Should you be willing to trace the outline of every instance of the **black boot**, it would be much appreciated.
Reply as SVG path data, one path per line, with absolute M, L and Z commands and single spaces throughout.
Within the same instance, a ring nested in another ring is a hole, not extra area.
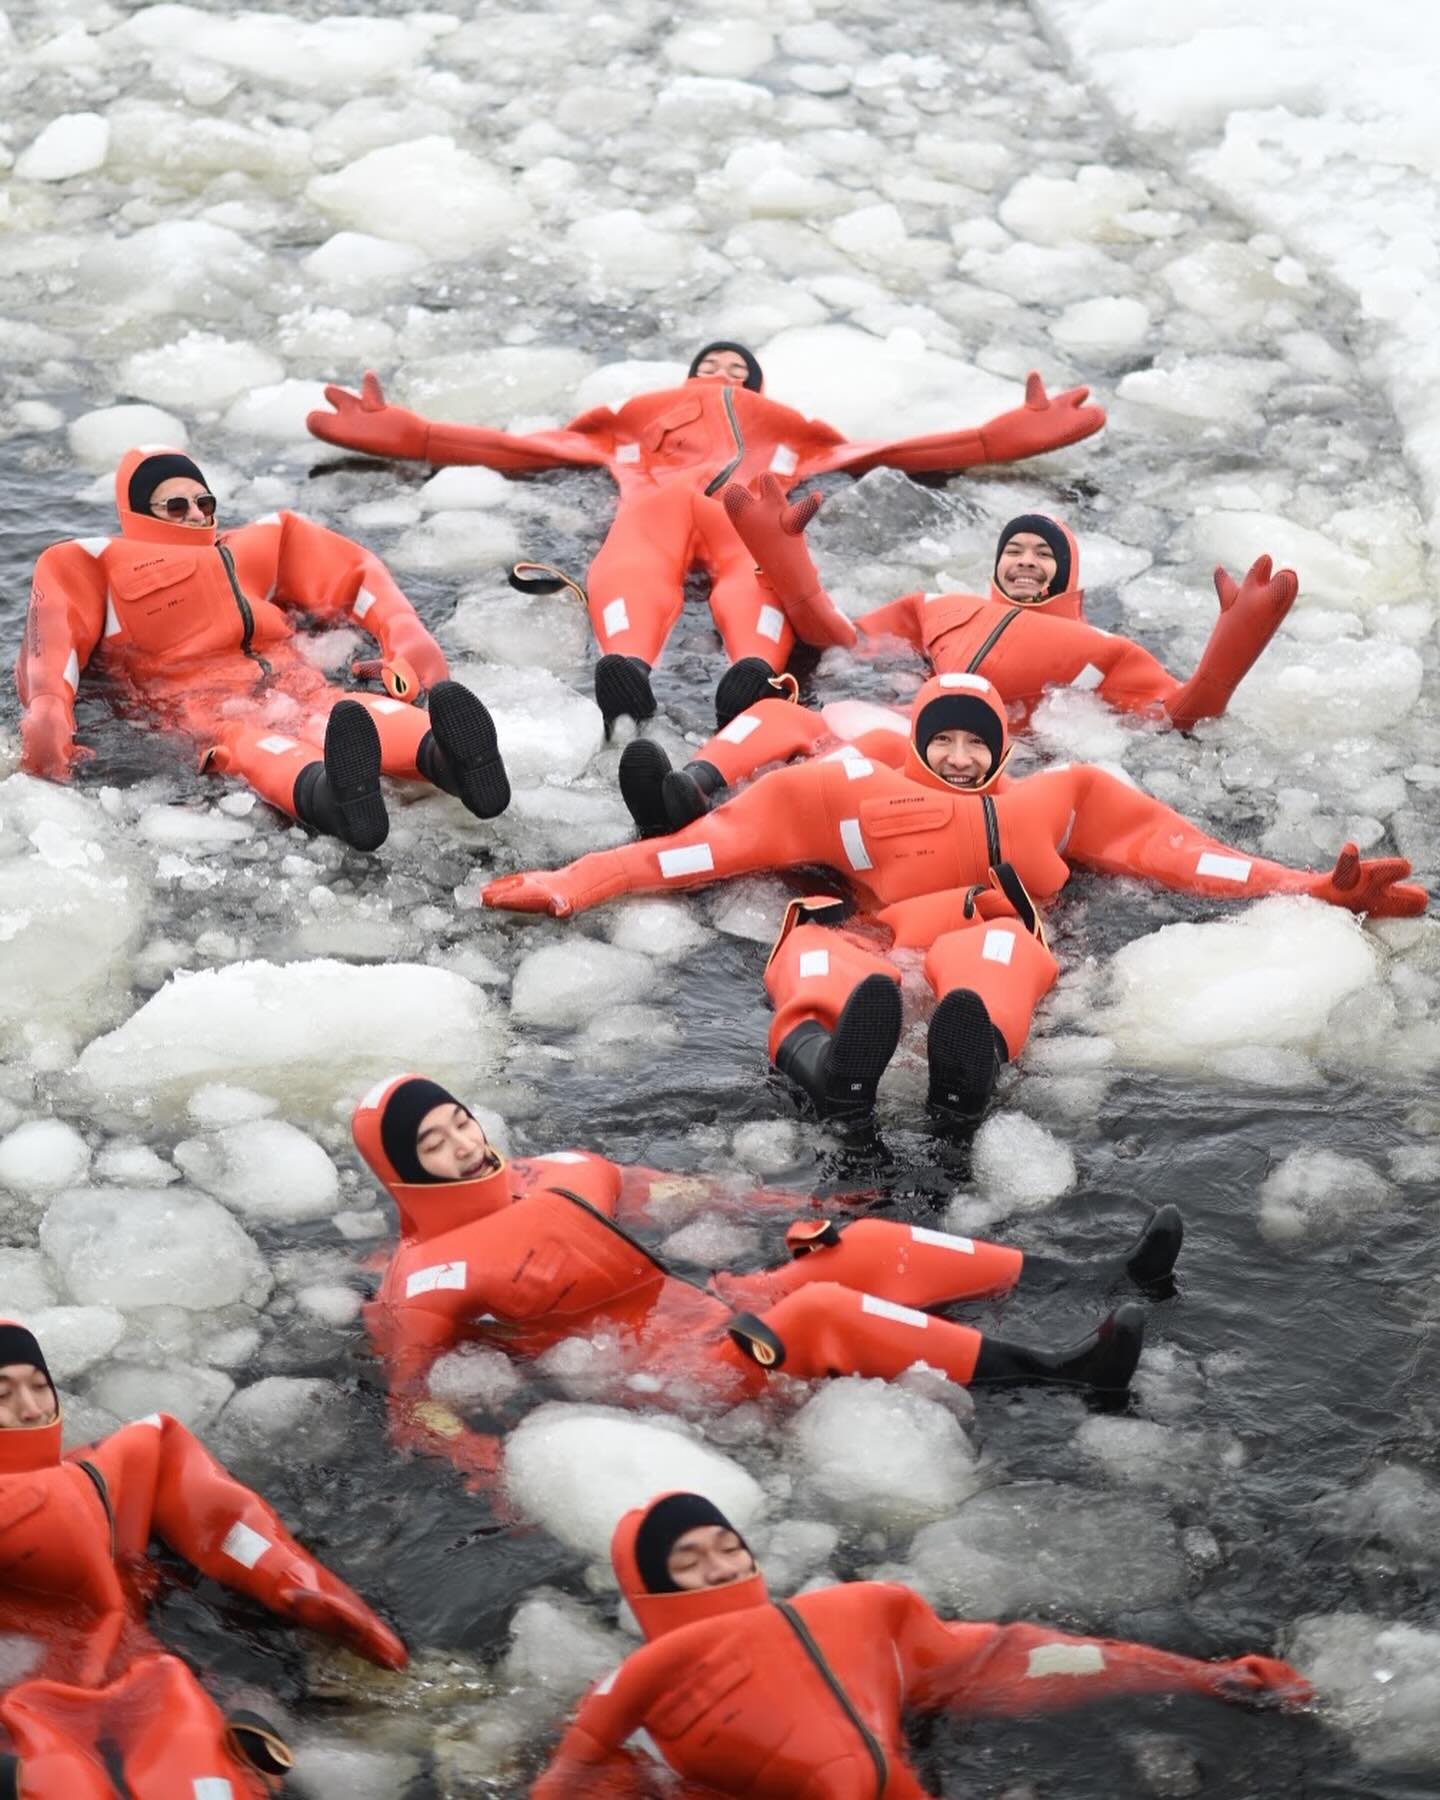
M 1134 1244 L 1123 1254 L 1075 1263 L 1059 1257 L 1026 1254 L 1016 1289 L 1045 1292 L 1081 1279 L 1109 1283 L 1128 1280 L 1152 1297 L 1163 1297 L 1174 1292 L 1173 1271 L 1184 1239 L 1183 1216 L 1176 1205 L 1168 1204 L 1153 1212 Z
M 596 701 L 604 717 L 607 731 L 616 718 L 627 714 L 638 721 L 650 718 L 657 709 L 649 679 L 650 666 L 640 658 L 611 653 L 601 657 L 595 667 L 594 688 Z
M 885 975 L 867 976 L 850 994 L 831 1033 L 816 1021 L 806 1021 L 795 1027 L 776 1050 L 775 1065 L 778 1071 L 806 1093 L 821 1118 L 869 1113 L 874 1107 L 878 1082 L 898 1045 L 903 1009 L 898 985 Z
M 726 782 L 718 769 L 704 760 L 696 760 L 686 764 L 682 770 L 668 774 L 664 779 L 662 795 L 669 830 L 679 830 L 706 815 L 712 808 L 714 797 L 725 792 Z
M 731 665 L 721 677 L 716 689 L 716 712 L 717 730 L 723 730 L 737 716 L 762 699 L 776 697 L 776 672 L 761 657 L 746 657 Z
M 1004 1041 L 992 1023 L 982 998 L 970 989 L 955 989 L 942 997 L 931 1018 L 928 1035 L 929 1105 L 937 1111 L 969 1120 L 979 1119 L 990 1101 L 1000 1066 L 1008 1058 Z
M 985 1336 L 970 1385 L 1047 1382 L 1089 1387 L 1101 1392 L 1122 1392 L 1129 1388 L 1143 1345 L 1145 1309 L 1136 1302 L 1124 1304 L 1085 1339 L 1060 1351 L 1041 1351 Z
M 378 850 L 388 836 L 389 820 L 380 784 L 381 751 L 378 732 L 369 711 L 356 701 L 340 701 L 330 713 L 325 736 L 324 762 L 307 764 L 296 777 L 292 800 L 297 819 L 323 833 L 335 836 L 360 851 Z
M 417 750 L 417 765 L 426 779 L 453 796 L 476 816 L 486 820 L 501 815 L 510 803 L 511 793 L 491 716 L 481 700 L 462 684 L 446 679 L 436 684 L 430 693 L 430 728 Z
M 637 738 L 626 745 L 620 757 L 618 776 L 621 795 L 642 839 L 666 835 L 674 828 L 669 819 L 663 793 L 664 784 L 671 776 L 671 765 L 665 750 L 651 739 Z

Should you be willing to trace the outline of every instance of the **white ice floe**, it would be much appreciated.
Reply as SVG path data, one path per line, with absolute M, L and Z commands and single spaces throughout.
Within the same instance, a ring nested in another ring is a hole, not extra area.
M 529 953 L 518 967 L 511 988 L 511 1012 L 516 1021 L 543 1026 L 580 1026 L 609 1009 L 647 998 L 656 988 L 656 970 L 651 959 L 634 950 L 624 950 L 570 931 L 562 942 L 551 943 Z
M 1312 1680 L 1327 1716 L 1351 1736 L 1364 1762 L 1381 1766 L 1436 1766 L 1440 1760 L 1440 1631 L 1355 1611 L 1303 1617 L 1288 1631 L 1285 1653 Z
M 279 382 L 284 376 L 284 366 L 272 355 L 251 342 L 228 340 L 217 334 L 192 329 L 176 340 L 129 356 L 120 369 L 124 388 L 141 400 L 188 412 L 217 409 L 255 388 Z
M 788 1434 L 798 1450 L 805 1479 L 841 1517 L 858 1524 L 911 1527 L 954 1511 L 978 1487 L 977 1454 L 951 1410 L 936 1401 L 886 1381 L 852 1378 L 825 1382 L 790 1423 Z
M 412 244 L 434 257 L 448 260 L 495 250 L 531 223 L 531 207 L 503 175 L 448 136 L 437 134 L 372 150 L 335 173 L 315 176 L 305 190 L 311 202 L 345 225 L 380 238 Z
M 127 450 L 141 443 L 157 443 L 184 450 L 188 443 L 188 432 L 178 417 L 155 406 L 139 404 L 122 404 L 88 412 L 72 420 L 68 429 L 69 444 L 77 459 L 88 468 L 111 472 Z
M 1393 1191 L 1385 1178 L 1366 1161 L 1322 1148 L 1302 1148 L 1289 1153 L 1264 1180 L 1258 1193 L 1260 1230 L 1271 1242 L 1303 1250 L 1305 1246 L 1348 1233 L 1362 1216 L 1385 1206 Z
M 205 1139 L 189 1139 L 176 1146 L 173 1157 L 182 1171 L 194 1183 L 244 1217 L 267 1222 L 296 1222 L 329 1216 L 338 1208 L 338 1173 L 326 1152 L 299 1128 L 281 1120 L 267 1118 L 228 1127 Z
M 83 1182 L 90 1165 L 90 1147 L 73 1127 L 58 1119 L 40 1119 L 24 1123 L 0 1140 L 0 1186 L 18 1194 L 36 1197 Z
M 962 1231 L 982 1230 L 994 1221 L 1015 1213 L 1045 1209 L 1076 1184 L 1077 1172 L 1073 1153 L 1063 1141 L 1037 1122 L 1021 1113 L 1008 1111 L 994 1114 L 981 1126 L 974 1143 L 972 1167 L 979 1195 L 957 1197 L 947 1215 L 947 1228 Z
M 498 741 L 513 786 L 527 786 L 541 782 L 568 783 L 583 771 L 605 737 L 603 719 L 593 701 L 544 669 L 504 670 L 492 665 L 464 664 L 452 673 L 484 699 L 495 722 Z
M 541 1590 L 525 1597 L 511 1621 L 511 1643 L 501 1666 L 509 1681 L 539 1688 L 563 1704 L 574 1700 L 593 1682 L 614 1669 L 634 1645 L 597 1623 L 592 1614 L 567 1595 Z
M 110 141 L 110 124 L 102 115 L 89 111 L 62 114 L 52 119 L 15 160 L 14 175 L 21 180 L 58 182 L 99 169 L 106 162 Z
M 7 1291 L 4 1305 L 37 1336 L 49 1369 L 56 1382 L 68 1383 L 108 1356 L 127 1330 L 124 1316 L 113 1307 L 102 1305 L 56 1306 L 33 1310 L 19 1305 Z
M 199 1365 L 187 1366 L 171 1362 L 163 1367 L 115 1363 L 89 1382 L 89 1398 L 121 1420 L 135 1420 L 158 1412 L 169 1413 L 194 1432 L 204 1434 L 234 1392 L 234 1381 L 218 1370 Z
M 61 1194 L 50 1204 L 40 1228 L 40 1245 L 58 1269 L 70 1298 L 81 1305 L 109 1305 L 121 1308 L 169 1306 L 202 1312 L 242 1300 L 258 1306 L 270 1292 L 271 1278 L 256 1246 L 225 1209 L 202 1194 L 175 1187 L 160 1190 L 84 1188 Z

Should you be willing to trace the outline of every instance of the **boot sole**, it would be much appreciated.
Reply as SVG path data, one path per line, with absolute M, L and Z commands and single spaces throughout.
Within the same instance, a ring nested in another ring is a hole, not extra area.
M 366 852 L 378 849 L 388 837 L 389 819 L 380 785 L 381 751 L 378 730 L 368 710 L 356 701 L 342 701 L 332 710 L 326 727 L 324 761 L 327 783 L 342 824 L 345 841 L 352 847 Z
M 711 809 L 710 802 L 693 778 L 683 771 L 674 771 L 666 775 L 661 790 L 667 830 L 680 830 L 708 814 Z
M 994 1028 L 982 999 L 971 990 L 957 990 L 943 996 L 933 1013 L 928 1034 L 929 1104 L 937 1110 L 969 1119 L 979 1118 L 990 1101 L 998 1072 Z
M 459 798 L 471 813 L 485 820 L 501 815 L 510 803 L 511 789 L 501 756 L 494 722 L 482 701 L 459 682 L 442 681 L 431 691 L 429 712 L 433 735 L 459 788 Z
M 723 730 L 737 716 L 763 698 L 774 697 L 775 691 L 770 684 L 776 672 L 759 657 L 748 657 L 734 664 L 722 675 L 716 690 L 716 710 L 717 730 Z
M 596 702 L 604 717 L 607 727 L 619 716 L 628 715 L 640 721 L 654 716 L 656 704 L 647 673 L 626 656 L 610 653 L 601 657 L 595 666 L 594 689 Z
M 668 835 L 673 828 L 665 801 L 665 785 L 672 777 L 670 761 L 664 750 L 650 739 L 637 738 L 625 746 L 620 758 L 618 774 L 620 793 L 641 838 Z
M 831 1035 L 826 1067 L 828 1107 L 836 1112 L 873 1110 L 877 1086 L 898 1045 L 902 1023 L 902 1000 L 897 982 L 877 973 L 864 979 L 848 997 Z

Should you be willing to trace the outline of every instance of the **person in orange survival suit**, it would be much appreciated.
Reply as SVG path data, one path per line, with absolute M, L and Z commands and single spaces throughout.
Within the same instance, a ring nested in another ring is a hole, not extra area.
M 784 669 L 797 635 L 811 642 L 798 610 L 784 607 L 757 574 L 751 553 L 732 529 L 718 495 L 728 484 L 768 474 L 778 489 L 832 471 L 859 475 L 883 465 L 914 473 L 950 473 L 979 465 L 1009 462 L 1078 441 L 1101 428 L 1105 415 L 1080 388 L 1049 398 L 1038 375 L 1028 376 L 1024 404 L 974 429 L 897 441 L 859 443 L 764 396 L 760 363 L 746 346 L 718 341 L 697 351 L 682 387 L 638 396 L 618 408 L 596 407 L 559 430 L 519 437 L 482 427 L 434 423 L 387 403 L 375 374 L 368 371 L 359 396 L 335 385 L 324 390 L 334 409 L 311 412 L 308 429 L 326 441 L 368 453 L 444 465 L 477 463 L 516 475 L 561 466 L 603 466 L 620 488 L 617 516 L 587 576 L 589 616 L 602 654 L 595 673 L 595 697 L 608 722 L 621 714 L 647 718 L 656 710 L 649 675 L 681 613 L 686 572 L 696 563 L 710 572 L 710 608 L 730 662 L 756 656 L 774 670 Z M 567 584 L 552 571 L 540 570 L 540 581 L 551 589 Z
M 162 1652 L 144 1625 L 144 1607 L 155 1581 L 145 1551 L 156 1536 L 209 1576 L 292 1621 L 337 1638 L 382 1668 L 402 1668 L 408 1657 L 403 1643 L 352 1590 L 319 1564 L 290 1536 L 268 1504 L 228 1475 L 178 1420 L 159 1414 L 120 1428 L 99 1444 L 62 1458 L 60 1407 L 41 1348 L 28 1328 L 0 1321 L 0 1633 L 34 1653 L 24 1678 L 0 1699 L 0 1724 L 10 1743 L 0 1756 L 0 1795 L 23 1795 L 24 1800 L 109 1800 L 123 1792 L 134 1800 L 257 1800 L 276 1791 L 291 1759 L 283 1741 L 254 1713 L 223 1714 L 180 1660 Z M 126 1785 L 113 1785 L 103 1751 L 117 1751 Z
M 531 1789 L 532 1800 L 613 1800 L 672 1791 L 677 1774 L 690 1792 L 787 1800 L 928 1800 L 907 1754 L 902 1715 L 909 1709 L 1007 1717 L 1077 1705 L 1115 1695 L 1196 1693 L 1238 1703 L 1301 1705 L 1311 1697 L 1309 1682 L 1287 1663 L 1261 1654 L 1208 1662 L 1135 1643 L 1076 1636 L 1028 1623 L 943 1622 L 915 1591 L 895 1582 L 846 1582 L 772 1602 L 750 1548 L 721 1511 L 704 1496 L 673 1491 L 623 1515 L 612 1537 L 612 1563 L 620 1589 L 647 1641 L 586 1695 L 547 1768 Z
M 1057 977 L 1036 909 L 1054 898 L 1075 866 L 1148 878 L 1174 890 L 1218 898 L 1302 893 L 1358 913 L 1413 917 L 1426 909 L 1426 890 L 1403 882 L 1411 864 L 1400 857 L 1363 861 L 1348 843 L 1327 875 L 1294 870 L 1224 845 L 1160 802 L 1093 765 L 1060 765 L 1000 787 L 1009 748 L 1004 703 L 984 676 L 962 672 L 935 676 L 916 693 L 903 772 L 865 755 L 844 754 L 774 770 L 682 832 L 584 856 L 564 869 L 502 876 L 481 891 L 485 905 L 566 916 L 624 893 L 688 888 L 758 871 L 821 864 L 840 872 L 862 906 L 862 931 L 829 929 L 843 908 L 834 899 L 793 902 L 765 975 L 775 1013 L 769 1044 L 773 1062 L 827 1113 L 868 1111 L 900 1033 L 899 974 L 882 949 L 924 948 L 926 978 L 940 999 L 929 1028 L 930 1099 L 940 1110 L 974 1116 L 989 1100 L 999 1061 L 1020 1053 L 1035 1006 Z
M 462 685 L 448 680 L 444 655 L 380 560 L 349 539 L 290 512 L 281 512 L 220 535 L 215 528 L 216 504 L 197 465 L 180 450 L 143 448 L 127 451 L 116 472 L 119 537 L 62 542 L 40 556 L 15 677 L 22 705 L 23 768 L 59 780 L 88 752 L 76 746 L 74 705 L 82 670 L 94 659 L 117 682 L 123 707 L 195 742 L 209 771 L 237 774 L 280 810 L 363 851 L 378 848 L 389 831 L 380 773 L 429 779 L 485 819 L 503 813 L 510 795 L 492 721 L 483 704 Z M 359 624 L 380 643 L 382 663 L 357 667 L 384 674 L 385 696 L 345 695 L 299 654 L 285 605 Z M 430 689 L 429 712 L 410 703 Z
M 891 1378 L 921 1360 L 962 1384 L 1047 1380 L 1123 1390 L 1140 1354 L 1144 1308 L 1126 1303 L 1085 1341 L 1058 1351 L 1033 1350 L 934 1316 L 924 1309 L 1082 1278 L 1129 1281 L 1147 1291 L 1165 1291 L 1183 1238 L 1176 1207 L 1158 1208 L 1133 1246 L 1116 1258 L 1082 1266 L 925 1228 L 865 1217 L 843 1225 L 814 1218 L 792 1222 L 787 1232 L 788 1264 L 749 1274 L 715 1274 L 704 1288 L 672 1274 L 629 1230 L 677 1179 L 646 1168 L 622 1168 L 595 1154 L 565 1150 L 509 1163 L 496 1151 L 469 1109 L 441 1086 L 416 1074 L 382 1081 L 358 1103 L 351 1125 L 358 1150 L 399 1209 L 401 1238 L 364 1318 L 387 1366 L 393 1434 L 406 1447 L 439 1451 L 477 1481 L 494 1474 L 501 1452 L 496 1438 L 472 1430 L 427 1393 L 434 1360 L 467 1339 L 495 1343 L 517 1357 L 532 1357 L 571 1335 L 618 1327 L 635 1364 L 676 1373 L 724 1396 L 758 1392 L 775 1370 L 803 1379 L 854 1373 Z M 753 1195 L 769 1206 L 794 1205 L 793 1195 Z

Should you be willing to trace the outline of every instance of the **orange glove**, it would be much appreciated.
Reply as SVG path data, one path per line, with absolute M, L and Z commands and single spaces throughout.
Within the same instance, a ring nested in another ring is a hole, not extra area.
M 279 1590 L 276 1599 L 278 1609 L 307 1628 L 338 1639 L 367 1660 L 381 1667 L 399 1669 L 407 1665 L 408 1653 L 402 1640 L 356 1597 L 347 1593 L 326 1593 L 316 1589 L 286 1587 Z
M 1257 1705 L 1302 1705 L 1313 1699 L 1313 1688 L 1306 1678 L 1283 1660 L 1252 1654 L 1212 1665 L 1214 1693 L 1218 1698 Z
M 1332 872 L 1315 878 L 1308 891 L 1313 897 L 1356 913 L 1382 917 L 1409 917 L 1424 914 L 1429 896 L 1423 887 L 1403 881 L 1413 867 L 1407 859 L 1397 857 L 1362 860 L 1355 843 L 1347 843 L 1342 848 Z
M 481 902 L 485 907 L 522 912 L 548 913 L 556 917 L 567 917 L 573 909 L 573 901 L 564 888 L 561 872 L 537 871 L 508 875 L 489 882 L 481 891 Z
M 91 757 L 94 752 L 73 742 L 74 723 L 71 709 L 64 701 L 53 695 L 39 695 L 25 709 L 21 720 L 22 768 L 30 774 L 58 781 L 67 780 L 76 764 Z
M 735 481 L 726 487 L 721 497 L 727 516 L 780 603 L 799 639 L 813 646 L 854 645 L 857 630 L 824 592 L 804 538 L 804 530 L 821 506 L 822 494 L 814 491 L 795 503 L 787 502 L 785 490 L 774 474 L 766 471 L 751 488 Z
M 1222 614 L 1237 606 L 1241 612 L 1258 611 L 1275 614 L 1277 621 L 1288 611 L 1298 593 L 1298 576 L 1294 570 L 1283 569 L 1272 576 L 1272 559 L 1266 554 L 1256 559 L 1239 585 L 1222 566 L 1215 567 L 1214 580 Z
M 1026 378 L 1025 405 L 1000 415 L 982 427 L 979 433 L 987 462 L 999 463 L 1012 461 L 1075 443 L 1101 429 L 1106 421 L 1103 408 L 1085 405 L 1089 387 L 1079 387 L 1049 398 L 1039 373 L 1031 371 Z
M 388 404 L 376 374 L 367 370 L 359 396 L 338 385 L 327 386 L 323 393 L 335 411 L 316 410 L 307 415 L 307 427 L 313 435 L 331 443 L 373 455 L 401 459 L 426 460 L 428 453 L 429 423 L 417 414 Z

